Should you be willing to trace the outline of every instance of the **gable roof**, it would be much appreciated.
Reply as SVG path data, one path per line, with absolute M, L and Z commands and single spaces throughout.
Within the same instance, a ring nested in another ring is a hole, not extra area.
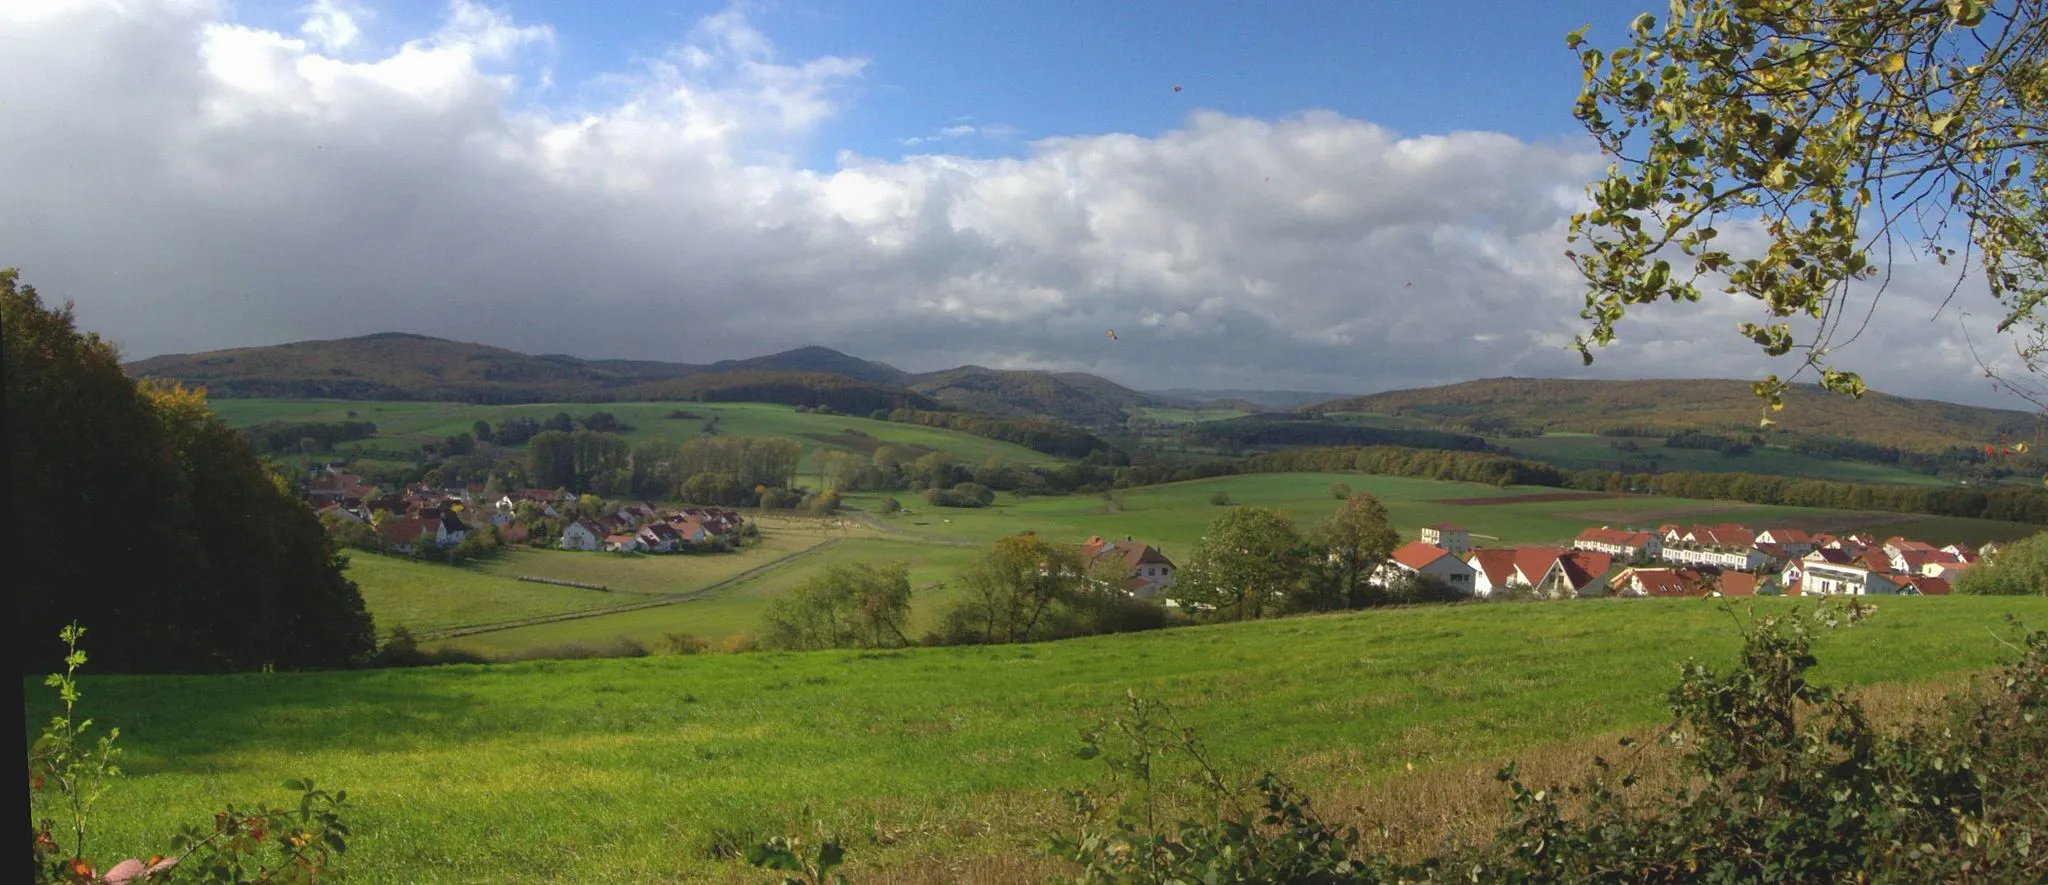
M 1574 590 L 1581 590 L 1598 580 L 1612 568 L 1614 558 L 1608 554 L 1590 551 L 1571 550 L 1564 552 L 1561 558 L 1565 567 L 1565 575 Z
M 1939 596 L 1952 595 L 1952 583 L 1940 577 L 1932 577 L 1916 576 L 1908 579 L 1910 583 L 1921 595 L 1934 595 Z
M 1722 572 L 1719 581 L 1719 591 L 1723 596 L 1734 597 L 1750 597 L 1756 595 L 1760 581 L 1756 575 L 1737 571 Z
M 1484 574 L 1489 585 L 1496 587 L 1506 586 L 1515 573 L 1514 564 L 1516 551 L 1511 548 L 1488 548 L 1474 551 L 1468 562 L 1475 570 Z
M 1429 566 L 1441 559 L 1452 556 L 1449 552 L 1437 546 L 1419 541 L 1409 543 L 1394 551 L 1392 557 L 1394 561 L 1410 569 L 1420 570 Z

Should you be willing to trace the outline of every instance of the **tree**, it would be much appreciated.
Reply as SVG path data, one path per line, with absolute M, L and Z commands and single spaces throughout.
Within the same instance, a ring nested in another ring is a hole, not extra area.
M 247 438 L 214 418 L 201 391 L 129 380 L 111 343 L 76 328 L 71 308 L 45 308 L 33 287 L 18 286 L 15 270 L 0 270 L 0 332 L 3 336 L 5 400 L 9 415 L 10 525 L 19 551 L 8 566 L 25 666 L 41 669 L 60 664 L 62 651 L 48 640 L 65 625 L 82 620 L 108 641 L 97 657 L 118 672 L 195 672 L 245 669 L 347 666 L 367 658 L 375 638 L 358 589 L 343 573 L 343 560 L 312 510 L 257 460 Z M 119 531 L 91 531 L 111 514 L 126 514 Z
M 1352 490 L 1348 484 L 1339 482 L 1332 484 L 1329 489 L 1332 498 L 1338 500 L 1344 500 L 1351 496 Z
M 474 439 L 480 442 L 489 443 L 494 440 L 493 426 L 487 421 L 479 420 L 472 424 L 472 434 Z
M 979 643 L 1015 643 L 1051 638 L 1050 625 L 1057 608 L 1072 601 L 1085 590 L 1088 578 L 1077 552 L 1068 547 L 1051 545 L 1035 534 L 1020 534 L 998 540 L 993 547 L 974 558 L 959 578 L 962 592 L 945 619 L 956 638 Z
M 849 647 L 883 648 L 909 644 L 902 629 L 908 619 L 912 592 L 905 562 L 880 565 L 865 563 L 833 565 L 771 601 L 764 615 L 763 640 L 772 647 L 801 650 Z
M 1987 560 L 1964 571 L 1956 580 L 1954 588 L 1956 593 L 1986 595 L 2048 595 L 2048 534 L 2044 532 L 2011 544 Z
M 1311 535 L 1315 546 L 1327 553 L 1327 567 L 1332 573 L 1342 607 L 1357 608 L 1368 604 L 1373 589 L 1367 581 L 1389 558 L 1400 543 L 1399 535 L 1392 527 L 1385 507 L 1373 496 L 1361 493 L 1348 497 L 1336 511 L 1316 525 Z
M 1216 620 L 1254 620 L 1272 612 L 1300 583 L 1307 563 L 1305 545 L 1286 514 L 1261 507 L 1237 507 L 1213 522 L 1197 544 L 1187 565 L 1176 576 L 1172 593 L 1176 599 Z
M 1945 265 L 1959 255 L 1957 286 L 1975 265 L 2003 314 L 2000 324 L 2028 371 L 2038 373 L 2048 340 L 2048 317 L 2037 310 L 2048 287 L 2048 16 L 2048 0 L 1948 0 L 1904 3 L 1855 0 L 1677 0 L 1668 19 L 1636 18 L 1628 45 L 1609 52 L 1585 47 L 1584 28 L 1567 38 L 1580 53 L 1587 80 L 1574 113 L 1615 164 L 1587 190 L 1594 206 L 1570 219 L 1571 256 L 1589 285 L 1582 317 L 1592 324 L 1577 346 L 1590 364 L 1590 345 L 1608 345 L 1629 308 L 1662 300 L 1695 302 L 1708 287 L 1760 301 L 1761 321 L 1742 323 L 1740 331 L 1771 356 L 1800 352 L 1799 373 L 1812 368 L 1826 389 L 1860 396 L 1860 376 L 1833 367 L 1829 352 L 1853 339 L 1882 293 L 1898 249 L 1917 246 Z M 1790 382 L 1773 375 L 1753 387 L 1777 409 Z

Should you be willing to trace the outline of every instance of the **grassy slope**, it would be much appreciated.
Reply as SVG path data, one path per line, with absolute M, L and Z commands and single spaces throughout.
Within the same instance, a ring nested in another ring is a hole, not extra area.
M 1481 415 L 1508 420 L 1517 426 L 1584 431 L 1623 425 L 1649 425 L 1747 433 L 1756 429 L 1761 407 L 1745 382 L 1729 380 L 1621 380 L 1496 378 L 1416 390 L 1395 391 L 1333 401 L 1318 407 L 1326 410 L 1378 412 L 1441 419 Z M 1849 438 L 1934 452 L 1951 445 L 1980 446 L 2009 431 L 2018 438 L 2037 439 L 2042 431 L 2041 417 L 2031 412 L 1974 407 L 1928 400 L 1915 400 L 1873 392 L 1858 400 L 1824 393 L 1812 385 L 1797 385 L 1786 397 L 1786 409 L 1772 416 L 1785 432 Z
M 1489 442 L 1528 458 L 1543 461 L 1567 470 L 1592 469 L 1613 469 L 1625 464 L 1628 471 L 1645 472 L 1648 455 L 1658 455 L 1657 468 L 1662 471 L 1746 472 L 1864 483 L 1918 485 L 1946 487 L 1951 483 L 1932 476 L 1892 466 L 1818 458 L 1777 447 L 1767 447 L 1744 457 L 1730 458 L 1713 451 L 1665 447 L 1661 439 L 1630 439 L 1642 450 L 1637 453 L 1621 453 L 1612 447 L 1620 439 L 1584 434 L 1548 434 L 1539 438 L 1489 438 Z
M 800 559 L 789 567 L 772 571 L 699 599 L 667 606 L 457 637 L 440 644 L 496 657 L 542 647 L 576 643 L 600 645 L 624 636 L 656 649 L 667 634 L 687 634 L 714 642 L 737 634 L 758 634 L 764 609 L 771 599 L 833 564 L 900 561 L 910 563 L 914 605 L 910 634 L 919 635 L 935 626 L 938 616 L 952 596 L 942 585 L 949 583 L 975 552 L 971 549 L 879 539 L 857 539 Z
M 107 854 L 159 851 L 177 824 L 197 820 L 227 798 L 283 799 L 276 784 L 295 775 L 350 791 L 357 828 L 349 862 L 363 881 L 640 881 L 707 876 L 714 844 L 784 831 L 808 804 L 864 863 L 961 852 L 1030 852 L 1057 808 L 1056 790 L 1095 778 L 1096 769 L 1071 757 L 1074 734 L 1132 691 L 1171 702 L 1229 768 L 1272 767 L 1301 776 L 1312 790 L 1367 781 L 1406 766 L 1501 760 L 1541 745 L 1657 723 L 1678 660 L 1695 655 L 1725 666 L 1737 643 L 1723 604 L 1694 600 L 1618 601 L 1409 609 L 1101 638 L 1035 646 L 932 649 L 886 654 L 764 654 L 334 673 L 86 679 L 85 711 L 122 729 L 130 776 L 100 804 L 98 843 Z M 2048 617 L 2048 599 L 1886 599 L 1872 624 L 1822 640 L 1822 679 L 1855 683 L 1928 679 L 1990 665 L 2005 651 L 1991 635 L 2007 611 L 2037 622 Z M 33 689 L 30 722 L 49 714 L 47 690 Z
M 665 402 L 536 404 L 505 406 L 449 403 L 255 399 L 218 399 L 208 403 L 229 425 L 241 427 L 277 420 L 316 421 L 366 420 L 376 424 L 380 438 L 398 440 L 409 445 L 470 431 L 475 422 L 526 416 L 544 420 L 562 411 L 578 417 L 597 411 L 608 411 L 635 428 L 626 438 L 636 441 L 658 437 L 685 440 L 699 436 L 709 417 L 718 416 L 721 433 L 738 436 L 783 436 L 804 443 L 808 465 L 820 450 L 860 451 L 845 441 L 822 441 L 817 436 L 837 436 L 850 427 L 886 444 L 921 445 L 953 453 L 957 458 L 977 464 L 993 457 L 1016 463 L 1049 464 L 1060 460 L 1017 445 L 947 430 L 847 416 L 798 413 L 792 407 L 767 404 L 718 404 Z M 675 420 L 661 417 L 678 408 L 703 418 Z

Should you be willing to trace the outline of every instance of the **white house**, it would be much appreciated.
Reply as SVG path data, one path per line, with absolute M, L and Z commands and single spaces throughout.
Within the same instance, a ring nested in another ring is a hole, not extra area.
M 593 551 L 601 549 L 603 540 L 606 534 L 590 521 L 580 519 L 570 523 L 563 529 L 558 545 L 558 549 Z
M 1137 543 L 1128 536 L 1123 541 L 1106 541 L 1099 536 L 1093 536 L 1080 545 L 1081 558 L 1092 568 L 1098 563 L 1109 561 L 1120 561 L 1125 575 L 1124 590 L 1136 598 L 1148 598 L 1172 586 L 1176 569 L 1175 564 L 1153 545 Z
M 1604 576 L 1612 564 L 1612 555 L 1603 552 L 1587 550 L 1567 550 L 1551 547 L 1481 549 L 1474 552 L 1469 562 L 1475 571 L 1474 594 L 1484 597 L 1508 589 L 1530 589 L 1547 599 L 1600 596 L 1605 592 Z
M 1657 557 L 1661 552 L 1664 541 L 1655 533 L 1630 531 L 1603 526 L 1582 530 L 1574 540 L 1574 549 L 1596 552 L 1620 559 L 1633 559 L 1639 555 Z
M 1756 534 L 1755 542 L 1759 544 L 1770 544 L 1778 546 L 1793 556 L 1801 556 L 1812 551 L 1814 547 L 1813 537 L 1804 531 L 1796 529 L 1766 529 Z
M 1375 571 L 1374 582 L 1384 585 L 1404 575 L 1429 575 L 1442 579 L 1451 587 L 1469 594 L 1474 592 L 1476 571 L 1473 567 L 1445 548 L 1417 540 L 1394 551 L 1391 561 Z
M 1461 556 L 1471 550 L 1470 532 L 1462 527 L 1450 524 L 1438 524 L 1423 527 L 1420 531 L 1421 543 L 1437 547 Z
M 1902 586 L 1911 588 L 1910 582 L 1903 576 L 1896 577 L 1875 571 L 1866 565 L 1857 562 L 1839 563 L 1808 560 L 1801 584 L 1802 595 L 1891 595 L 1901 593 Z
M 1664 561 L 1742 571 L 1754 571 L 1761 568 L 1769 562 L 1769 558 L 1764 552 L 1751 547 L 1742 548 L 1697 546 L 1683 543 L 1675 545 L 1668 543 L 1664 546 L 1661 557 Z

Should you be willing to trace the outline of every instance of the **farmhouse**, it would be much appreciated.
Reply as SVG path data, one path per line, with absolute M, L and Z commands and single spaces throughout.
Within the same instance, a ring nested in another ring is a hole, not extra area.
M 1423 543 L 1443 549 L 1457 555 L 1462 556 L 1471 550 L 1470 533 L 1466 528 L 1451 524 L 1437 524 L 1423 527 L 1420 531 L 1420 538 Z
M 603 540 L 610 533 L 604 531 L 591 521 L 579 519 L 570 523 L 564 527 L 557 545 L 560 549 L 592 551 L 601 549 Z
M 1135 542 L 1129 535 L 1123 541 L 1106 541 L 1099 536 L 1093 536 L 1079 546 L 1081 558 L 1091 570 L 1102 563 L 1121 562 L 1125 578 L 1124 589 L 1137 598 L 1148 598 L 1172 586 L 1176 566 L 1156 547 Z
M 1468 594 L 1474 593 L 1476 569 L 1446 549 L 1423 541 L 1415 541 L 1394 551 L 1391 561 L 1375 570 L 1374 582 L 1383 586 L 1403 575 L 1429 575 L 1441 579 L 1451 587 Z

